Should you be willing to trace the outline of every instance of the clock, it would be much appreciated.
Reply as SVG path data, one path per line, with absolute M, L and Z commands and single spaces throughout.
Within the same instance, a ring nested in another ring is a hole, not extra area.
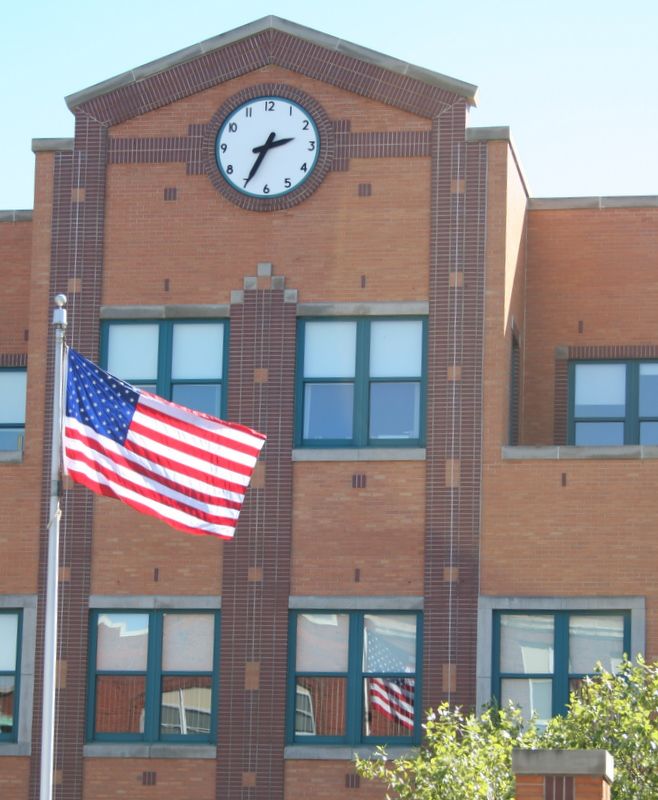
M 254 198 L 274 198 L 289 194 L 310 178 L 317 164 L 323 143 L 313 114 L 302 105 L 289 98 L 277 95 L 263 95 L 243 102 L 223 119 L 216 140 L 216 158 L 218 167 L 225 181 L 239 192 Z
M 334 165 L 335 139 L 335 125 L 317 100 L 297 87 L 282 83 L 264 83 L 246 87 L 226 99 L 204 128 L 201 154 L 203 160 L 197 167 L 206 174 L 218 192 L 231 202 L 245 210 L 263 212 L 287 209 L 305 200 L 315 192 Z

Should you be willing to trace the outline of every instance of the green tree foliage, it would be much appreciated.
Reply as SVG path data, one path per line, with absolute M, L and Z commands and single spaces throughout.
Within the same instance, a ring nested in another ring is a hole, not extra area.
M 551 720 L 541 739 L 541 748 L 572 749 L 606 749 L 613 755 L 615 762 L 615 778 L 612 789 L 612 800 L 656 800 L 658 796 L 658 663 L 647 664 L 639 657 L 636 664 L 625 661 L 614 675 L 599 669 L 595 676 L 584 680 L 578 692 L 572 694 L 567 715 Z
M 459 708 L 451 708 L 446 703 L 428 715 L 425 726 L 425 742 L 417 755 L 386 762 L 385 749 L 379 747 L 377 756 L 371 760 L 357 759 L 357 771 L 364 777 L 381 779 L 391 792 L 386 796 L 408 800 L 511 800 L 514 796 L 514 784 L 511 768 L 511 754 L 514 747 L 536 747 L 536 731 L 534 726 L 524 726 L 519 710 L 488 709 L 481 717 L 463 714 Z
M 599 669 L 594 677 L 585 679 L 576 693 L 572 694 L 566 715 L 552 719 L 545 730 L 539 732 L 534 724 L 526 725 L 517 709 L 488 709 L 480 716 L 468 715 L 445 704 L 428 715 L 423 745 L 417 753 L 404 758 L 387 761 L 385 749 L 380 748 L 372 760 L 357 759 L 357 770 L 363 777 L 380 779 L 389 789 L 387 797 L 406 800 L 513 800 L 514 782 L 511 766 L 511 753 L 514 748 L 545 749 L 606 749 L 615 758 L 615 779 L 612 792 L 612 800 L 658 800 L 658 663 L 649 666 L 639 657 L 636 664 L 624 661 L 615 675 Z

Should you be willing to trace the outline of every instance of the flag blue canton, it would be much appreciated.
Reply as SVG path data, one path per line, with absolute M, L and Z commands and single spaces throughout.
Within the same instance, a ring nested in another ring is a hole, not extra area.
M 140 395 L 131 386 L 105 372 L 70 348 L 68 358 L 66 414 L 99 433 L 123 445 Z

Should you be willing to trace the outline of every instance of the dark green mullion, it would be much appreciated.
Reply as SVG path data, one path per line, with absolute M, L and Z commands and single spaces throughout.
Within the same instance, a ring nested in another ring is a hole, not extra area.
M 286 728 L 286 741 L 290 743 L 295 742 L 295 725 L 297 673 L 296 656 L 297 622 L 298 612 L 290 612 L 289 617 L 288 658 L 288 690 L 287 705 Z
M 354 383 L 353 428 L 353 446 L 364 447 L 368 445 L 369 439 L 370 384 L 369 367 L 370 341 L 370 320 L 362 319 L 356 321 L 356 357 Z
M 424 618 L 422 613 L 416 613 L 416 659 L 414 681 L 415 679 L 414 712 L 414 726 L 413 737 L 415 742 L 419 742 L 421 737 L 422 729 L 422 688 L 423 645 L 424 639 Z
M 168 321 L 159 323 L 158 351 L 157 370 L 157 394 L 167 399 L 171 399 L 172 394 L 171 381 L 173 350 L 173 322 Z
M 229 344 L 230 328 L 228 320 L 222 320 L 223 328 L 223 340 L 222 363 L 222 368 L 220 374 L 221 385 L 220 394 L 220 415 L 223 419 L 227 419 L 228 405 L 228 374 Z
M 144 736 L 147 741 L 155 741 L 159 739 L 160 703 L 162 664 L 163 612 L 150 612 L 149 617 L 149 630 L 145 698 L 145 715 Z
M 347 742 L 351 744 L 357 744 L 361 741 L 364 710 L 363 695 L 363 612 L 349 614 L 348 667 L 346 702 L 346 734 Z
M 563 714 L 569 699 L 569 612 L 555 612 L 554 617 L 554 643 L 552 709 L 553 715 Z
M 640 442 L 639 429 L 639 362 L 635 361 L 626 362 L 626 393 L 625 397 L 626 403 L 624 426 L 624 444 L 636 444 Z
M 420 417 L 419 428 L 419 444 L 424 445 L 426 441 L 427 419 L 427 414 L 426 410 L 427 406 L 426 397 L 427 397 L 428 363 L 428 322 L 427 318 L 422 318 L 421 366 L 420 387 L 420 406 L 419 413 Z
M 91 613 L 88 647 L 89 657 L 87 671 L 87 692 L 86 715 L 86 740 L 90 743 L 95 737 L 96 674 L 97 644 L 98 610 Z
M 212 671 L 212 701 L 211 714 L 210 737 L 210 742 L 216 742 L 218 733 L 218 714 L 219 690 L 220 638 L 221 633 L 220 624 L 220 612 L 214 611 L 214 637 Z

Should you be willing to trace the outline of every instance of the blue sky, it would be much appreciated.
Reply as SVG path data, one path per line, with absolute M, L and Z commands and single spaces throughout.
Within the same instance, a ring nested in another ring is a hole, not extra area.
M 115 0 L 107 4 L 92 0 L 27 0 L 5 4 L 0 31 L 1 116 L 0 141 L 0 209 L 32 208 L 34 159 L 30 147 L 32 138 L 73 136 L 73 121 L 63 97 L 122 72 L 269 14 L 273 14 L 479 86 L 479 106 L 469 116 L 472 126 L 509 125 L 533 196 L 658 195 L 658 88 L 658 1 L 646 0 L 475 0 L 460 4 L 446 0 L 406 0 L 392 12 L 382 0 L 338 0 L 325 4 L 296 0 L 251 0 L 241 3 L 216 0 Z

